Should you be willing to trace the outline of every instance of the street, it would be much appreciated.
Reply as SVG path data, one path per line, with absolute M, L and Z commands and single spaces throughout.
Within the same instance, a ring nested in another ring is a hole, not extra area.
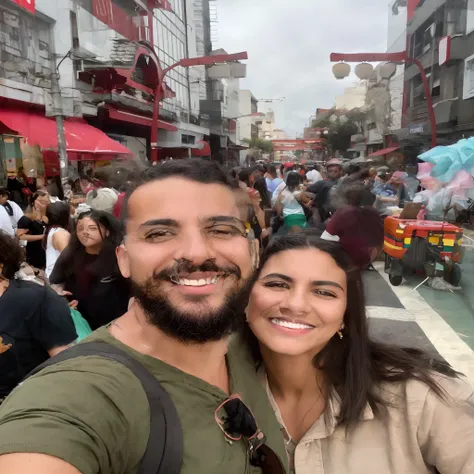
M 398 288 L 390 285 L 382 262 L 375 262 L 376 272 L 364 272 L 364 279 L 367 295 L 367 307 L 370 320 L 370 331 L 374 338 L 381 341 L 395 343 L 403 346 L 420 348 L 443 358 L 474 383 L 474 311 L 474 250 L 469 248 L 462 266 L 463 270 L 462 290 L 453 293 L 434 290 L 428 287 L 421 287 L 415 292 L 414 288 L 423 280 L 419 277 L 406 280 Z

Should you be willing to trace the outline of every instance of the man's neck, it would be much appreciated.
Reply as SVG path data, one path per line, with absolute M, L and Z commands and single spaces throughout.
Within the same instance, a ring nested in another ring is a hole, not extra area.
M 137 351 L 148 356 L 158 359 L 187 373 L 221 389 L 226 393 L 230 392 L 228 371 L 225 357 L 228 349 L 228 339 L 201 344 L 184 343 L 166 334 L 158 328 L 150 324 L 139 306 L 135 303 L 126 314 L 118 319 L 110 326 L 109 331 L 115 338 Z

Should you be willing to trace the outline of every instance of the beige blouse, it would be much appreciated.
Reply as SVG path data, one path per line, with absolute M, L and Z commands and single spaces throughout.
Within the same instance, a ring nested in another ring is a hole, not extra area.
M 438 381 L 446 392 L 448 401 L 443 401 L 424 384 L 414 380 L 404 383 L 386 384 L 380 388 L 385 398 L 394 404 L 376 416 L 368 405 L 357 427 L 347 434 L 344 427 L 336 427 L 336 418 L 341 408 L 337 398 L 328 405 L 329 413 L 327 426 L 323 415 L 309 430 L 298 444 L 292 441 L 282 419 L 280 411 L 270 390 L 266 376 L 262 371 L 262 379 L 282 430 L 285 439 L 292 474 L 423 474 L 434 473 L 436 467 L 441 474 L 474 474 L 474 391 L 465 381 L 436 375 Z

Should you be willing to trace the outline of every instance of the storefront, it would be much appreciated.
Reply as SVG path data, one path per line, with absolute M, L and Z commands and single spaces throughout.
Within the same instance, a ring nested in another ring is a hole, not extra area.
M 59 175 L 58 143 L 56 125 L 56 121 L 52 118 L 45 117 L 42 111 L 23 108 L 13 108 L 2 107 L 0 111 L 0 151 L 2 155 L 2 166 L 6 175 L 10 177 L 16 176 L 22 167 L 27 177 L 36 178 L 40 176 L 51 177 Z M 66 119 L 64 128 L 68 160 L 71 165 L 70 170 L 73 175 L 80 172 L 87 162 L 93 167 L 99 162 L 108 161 L 119 158 L 131 158 L 133 152 L 98 129 L 89 125 L 84 119 Z

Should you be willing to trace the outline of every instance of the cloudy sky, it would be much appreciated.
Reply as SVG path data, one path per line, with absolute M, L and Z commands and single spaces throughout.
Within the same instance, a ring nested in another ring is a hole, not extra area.
M 357 80 L 355 75 L 343 81 L 336 81 L 332 74 L 329 56 L 331 52 L 386 52 L 387 36 L 388 0 L 218 0 L 218 43 L 214 45 L 226 49 L 229 53 L 247 50 L 249 55 L 247 78 L 241 82 L 241 87 L 250 89 L 257 98 L 264 99 L 286 97 L 285 101 L 271 105 L 275 111 L 278 125 L 286 130 L 290 137 L 300 134 L 317 108 L 328 108 L 333 105 L 334 97 Z

